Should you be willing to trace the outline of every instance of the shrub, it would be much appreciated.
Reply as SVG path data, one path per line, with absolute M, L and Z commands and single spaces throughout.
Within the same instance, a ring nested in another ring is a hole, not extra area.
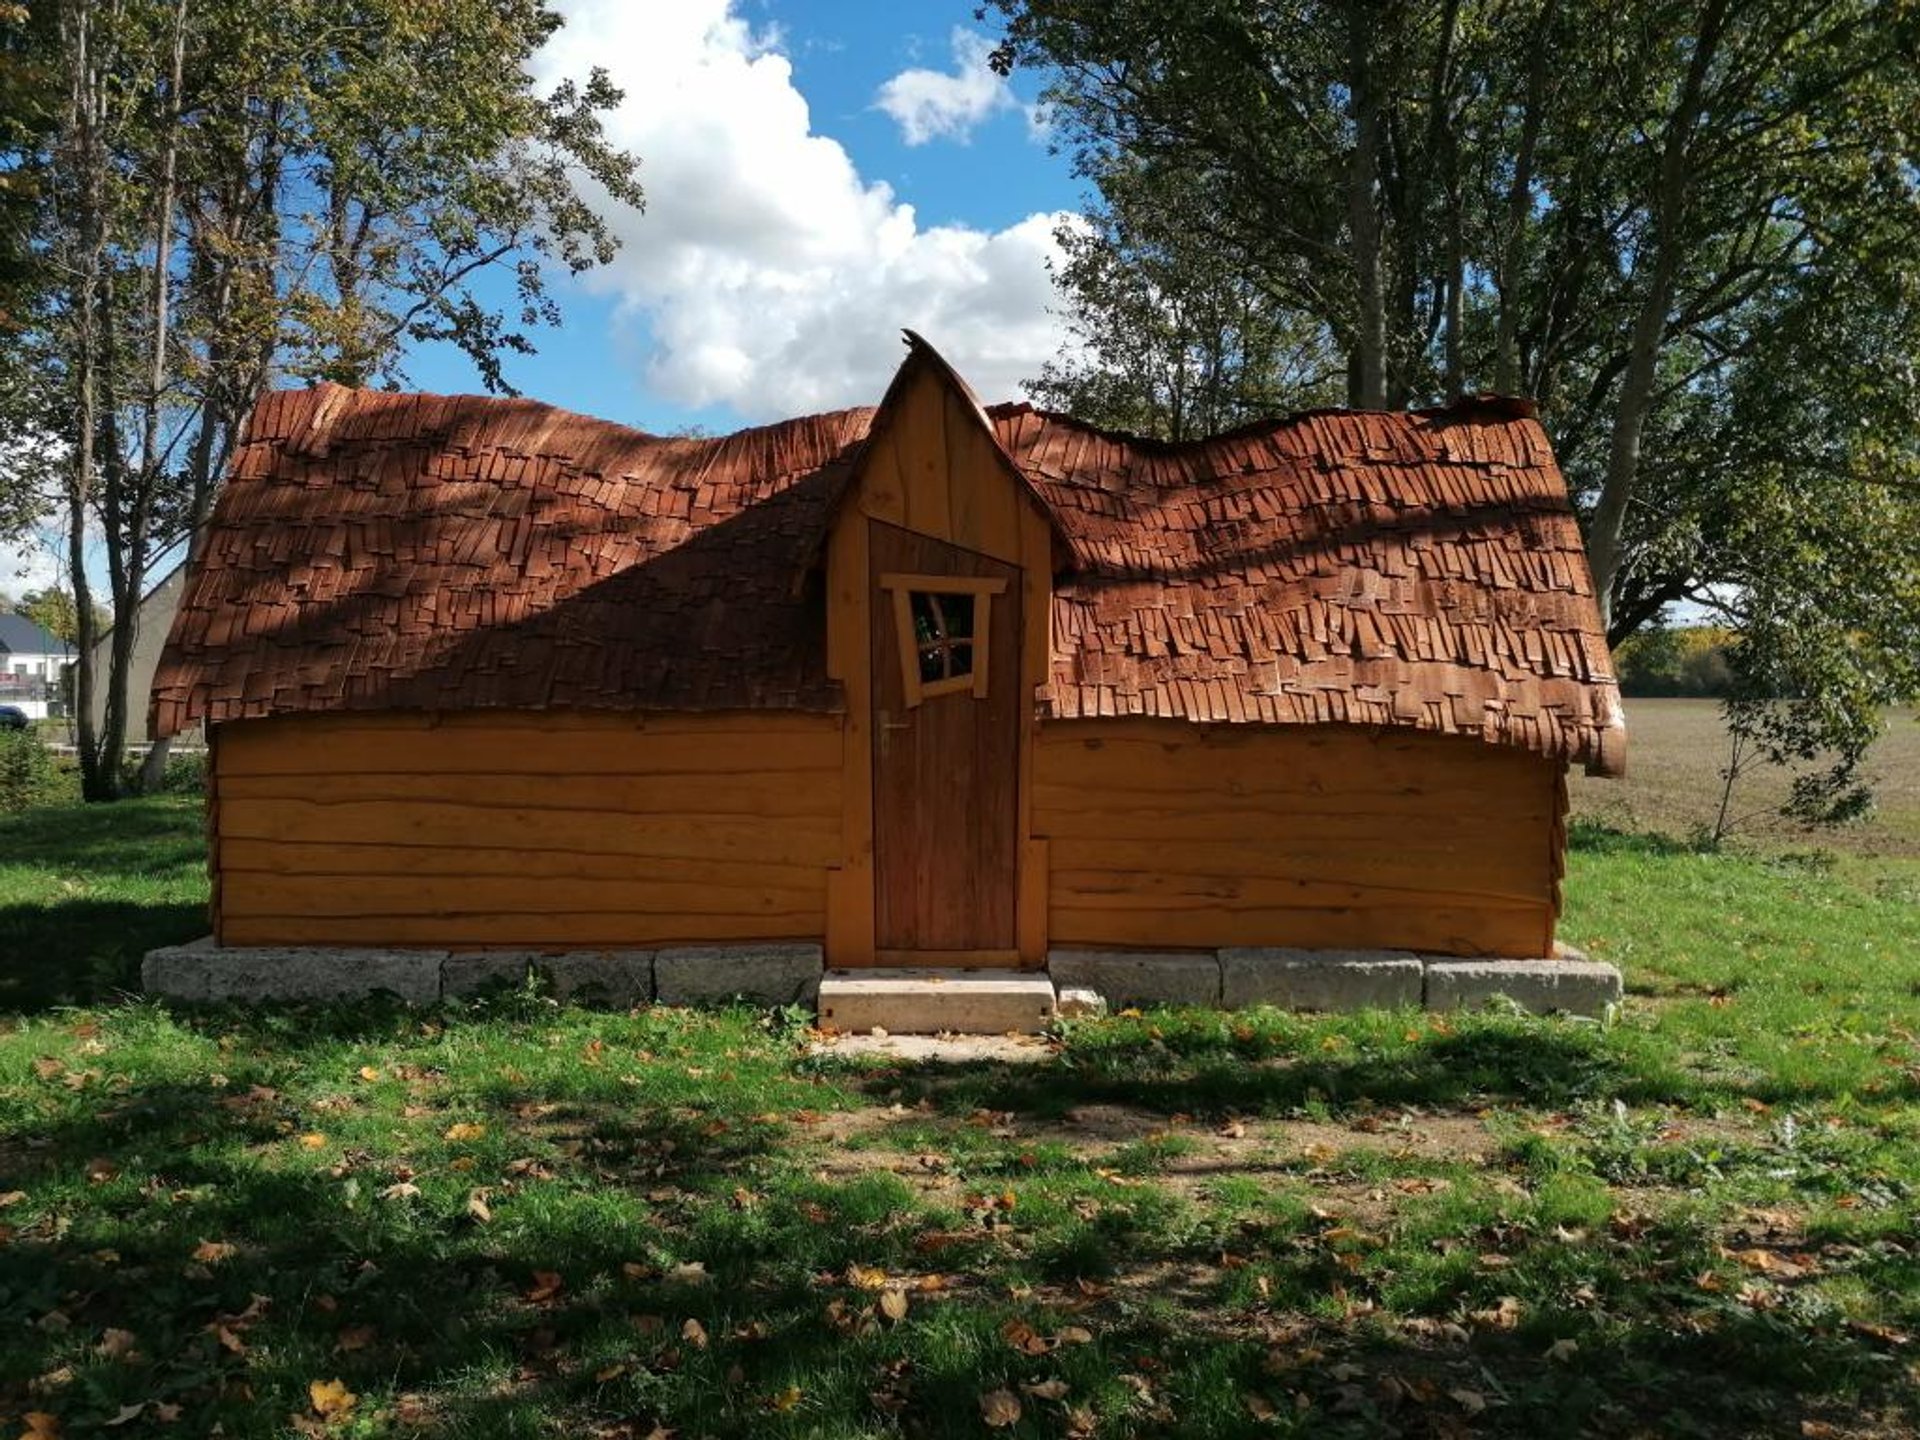
M 52 756 L 35 729 L 30 727 L 24 730 L 0 732 L 0 813 L 19 813 L 47 799 L 54 786 L 55 776 Z

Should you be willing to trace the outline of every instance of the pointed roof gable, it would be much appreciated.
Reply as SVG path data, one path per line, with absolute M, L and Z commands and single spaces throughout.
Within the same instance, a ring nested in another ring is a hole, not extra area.
M 853 481 L 836 503 L 834 519 L 840 506 L 846 504 L 860 481 L 861 463 L 896 421 L 916 379 L 928 373 L 955 398 L 977 425 L 997 463 L 1017 493 L 1045 519 L 1059 556 L 1065 557 L 1071 544 L 1051 507 L 1007 451 L 998 428 L 968 382 L 918 332 L 903 328 L 901 335 L 909 350 L 873 412 L 869 432 L 852 469 Z

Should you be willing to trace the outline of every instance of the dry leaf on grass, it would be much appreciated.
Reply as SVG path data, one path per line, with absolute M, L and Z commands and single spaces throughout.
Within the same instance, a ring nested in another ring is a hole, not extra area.
M 999 1388 L 979 1395 L 979 1405 L 983 1421 L 989 1428 L 1004 1428 L 1017 1424 L 1023 1414 L 1019 1399 L 1009 1389 Z
M 485 1125 L 475 1122 L 458 1122 L 448 1128 L 442 1137 L 449 1142 L 463 1142 L 477 1140 L 485 1136 L 486 1130 Z
M 109 1328 L 104 1331 L 101 1342 L 95 1347 L 96 1353 L 105 1358 L 130 1362 L 138 1358 L 137 1339 L 133 1332 L 123 1329 Z
M 327 1381 L 311 1381 L 309 1385 L 310 1402 L 314 1411 L 323 1418 L 332 1419 L 344 1416 L 352 1410 L 359 1397 L 348 1389 L 342 1381 L 335 1379 Z

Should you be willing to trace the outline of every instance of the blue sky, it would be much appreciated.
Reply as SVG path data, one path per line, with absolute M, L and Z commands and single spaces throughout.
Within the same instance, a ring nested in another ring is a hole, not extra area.
M 607 124 L 615 140 L 640 156 L 647 212 L 612 211 L 624 248 L 614 265 L 580 280 L 554 277 L 564 325 L 535 334 L 539 355 L 507 358 L 508 380 L 531 397 L 660 432 L 697 426 L 712 433 L 795 414 L 877 401 L 901 355 L 900 328 L 918 329 L 967 375 L 986 401 L 1010 398 L 1063 343 L 1047 268 L 1056 227 L 1079 209 L 1083 188 L 1034 122 L 1035 76 L 996 80 L 983 62 L 992 39 L 967 0 L 912 5 L 853 0 L 553 0 L 570 22 L 535 62 L 543 85 L 603 64 L 628 93 Z M 0 591 L 15 593 L 54 581 L 61 568 L 57 523 L 42 536 L 0 551 Z M 456 393 L 480 389 L 478 374 L 457 349 L 437 345 L 409 357 L 406 376 L 416 388 Z M 513 298 L 504 278 L 491 293 L 504 304 Z
M 969 1 L 902 6 L 867 0 L 643 0 L 558 0 L 570 23 L 540 62 L 544 80 L 602 63 L 628 92 L 609 129 L 640 156 L 648 211 L 615 220 L 626 244 L 617 265 L 580 281 L 555 277 L 564 326 L 535 336 L 541 354 L 509 361 L 508 378 L 527 395 L 660 431 L 694 425 L 720 431 L 790 413 L 874 401 L 899 355 L 898 328 L 919 328 L 993 399 L 1008 398 L 1060 345 L 1044 268 L 1058 216 L 1079 208 L 1083 188 L 1035 120 L 1036 77 L 997 82 L 983 64 L 992 37 Z M 408 378 L 424 390 L 477 389 L 473 366 L 443 345 L 413 356 Z

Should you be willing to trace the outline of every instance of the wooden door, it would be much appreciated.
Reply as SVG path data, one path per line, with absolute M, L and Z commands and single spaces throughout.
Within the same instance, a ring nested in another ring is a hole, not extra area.
M 1017 807 L 1020 734 L 1021 570 L 1016 566 L 875 521 L 870 526 L 871 643 L 876 954 L 880 964 L 1018 965 L 1016 918 L 1018 879 Z

